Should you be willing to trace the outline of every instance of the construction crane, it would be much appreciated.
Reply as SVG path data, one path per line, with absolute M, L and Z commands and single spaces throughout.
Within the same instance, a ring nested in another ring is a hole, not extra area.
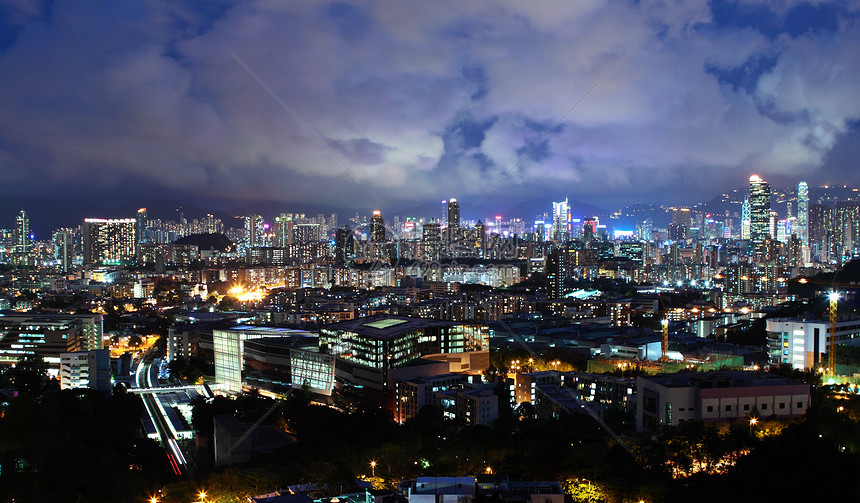
M 662 330 L 661 345 L 661 355 L 659 361 L 663 362 L 667 362 L 668 358 L 667 354 L 668 350 L 669 323 L 668 316 L 661 321 Z

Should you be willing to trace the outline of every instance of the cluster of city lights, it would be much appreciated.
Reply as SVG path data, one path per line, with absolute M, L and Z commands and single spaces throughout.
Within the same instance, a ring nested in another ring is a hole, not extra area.
M 234 297 L 241 302 L 258 302 L 262 300 L 266 292 L 259 290 L 247 290 L 240 285 L 232 287 L 228 292 L 229 295 Z

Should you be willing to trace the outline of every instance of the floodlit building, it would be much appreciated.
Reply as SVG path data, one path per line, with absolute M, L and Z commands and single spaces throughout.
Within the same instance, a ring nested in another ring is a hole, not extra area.
M 725 421 L 748 417 L 779 417 L 783 418 L 798 417 L 805 415 L 810 403 L 810 385 L 785 377 L 763 372 L 729 371 L 708 372 L 662 374 L 637 378 L 637 430 L 650 430 L 663 426 L 676 426 L 683 422 L 696 421 Z

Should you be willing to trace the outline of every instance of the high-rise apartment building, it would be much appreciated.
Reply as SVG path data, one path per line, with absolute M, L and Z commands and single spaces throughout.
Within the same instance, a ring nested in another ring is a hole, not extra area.
M 27 213 L 22 209 L 16 217 L 15 238 L 14 253 L 16 256 L 16 262 L 20 263 L 25 262 L 30 249 L 31 238 L 30 237 L 30 222 Z
M 132 218 L 124 219 L 114 219 L 86 218 L 82 226 L 83 242 L 83 261 L 85 265 L 101 263 L 106 264 L 117 264 L 136 260 L 137 247 L 136 238 L 136 220 Z
M 555 249 L 546 258 L 545 274 L 547 285 L 547 297 L 551 299 L 559 299 L 563 297 L 565 292 L 565 285 L 568 275 L 568 262 L 569 260 L 567 250 L 563 249 Z
M 840 261 L 848 261 L 860 255 L 860 201 L 838 201 L 834 208 L 834 230 L 833 241 Z
M 809 210 L 809 217 L 808 224 L 810 245 L 812 257 L 823 262 L 829 262 L 831 257 L 831 250 L 834 239 L 834 211 L 831 207 L 820 204 L 811 204 Z
M 809 218 L 809 197 L 808 186 L 806 182 L 800 182 L 798 186 L 798 193 L 797 220 L 796 224 L 799 231 L 799 237 L 804 247 L 809 247 L 809 230 L 808 226 Z
M 58 229 L 53 236 L 54 256 L 59 263 L 60 269 L 64 272 L 68 272 L 71 266 L 74 255 L 73 234 L 71 229 L 67 229 Z
M 374 210 L 370 222 L 370 238 L 371 242 L 384 242 L 386 239 L 386 232 L 384 224 L 384 220 L 379 210 Z
M 456 229 L 460 227 L 460 208 L 459 204 L 456 199 L 452 198 L 448 202 L 447 214 L 448 220 L 448 229 Z
M 255 214 L 253 214 L 245 218 L 245 243 L 247 247 L 252 247 L 263 246 L 263 223 L 262 216 Z
M 139 244 L 144 244 L 146 241 L 146 237 L 147 215 L 147 208 L 140 208 L 137 212 L 136 218 L 137 222 L 136 233 L 136 242 Z
M 422 232 L 423 252 L 423 256 L 424 260 L 437 261 L 441 258 L 441 227 L 440 223 L 431 218 L 430 222 L 424 223 Z
M 750 208 L 750 237 L 756 257 L 763 257 L 766 251 L 766 244 L 769 239 L 771 234 L 770 217 L 770 188 L 769 184 L 757 175 L 750 176 L 749 196 Z
M 334 261 L 336 266 L 345 266 L 354 257 L 354 239 L 351 230 L 347 228 L 338 228 L 335 233 L 335 240 Z
M 689 208 L 671 208 L 672 212 L 672 222 L 669 229 L 670 239 L 675 240 L 682 241 L 690 238 L 690 230 L 692 226 L 692 215 Z

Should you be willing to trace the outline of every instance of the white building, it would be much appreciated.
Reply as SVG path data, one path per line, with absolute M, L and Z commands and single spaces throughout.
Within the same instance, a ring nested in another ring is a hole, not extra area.
M 60 386 L 62 390 L 79 388 L 90 389 L 110 393 L 111 389 L 111 379 L 110 354 L 109 350 L 93 350 L 67 353 L 62 353 L 60 357 Z
M 812 369 L 827 365 L 827 360 L 829 329 L 829 322 L 818 320 L 809 320 L 796 318 L 776 318 L 767 320 L 766 327 L 768 339 L 769 363 L 775 365 L 784 363 L 789 364 L 796 369 Z M 836 343 L 860 345 L 860 319 L 837 321 Z

